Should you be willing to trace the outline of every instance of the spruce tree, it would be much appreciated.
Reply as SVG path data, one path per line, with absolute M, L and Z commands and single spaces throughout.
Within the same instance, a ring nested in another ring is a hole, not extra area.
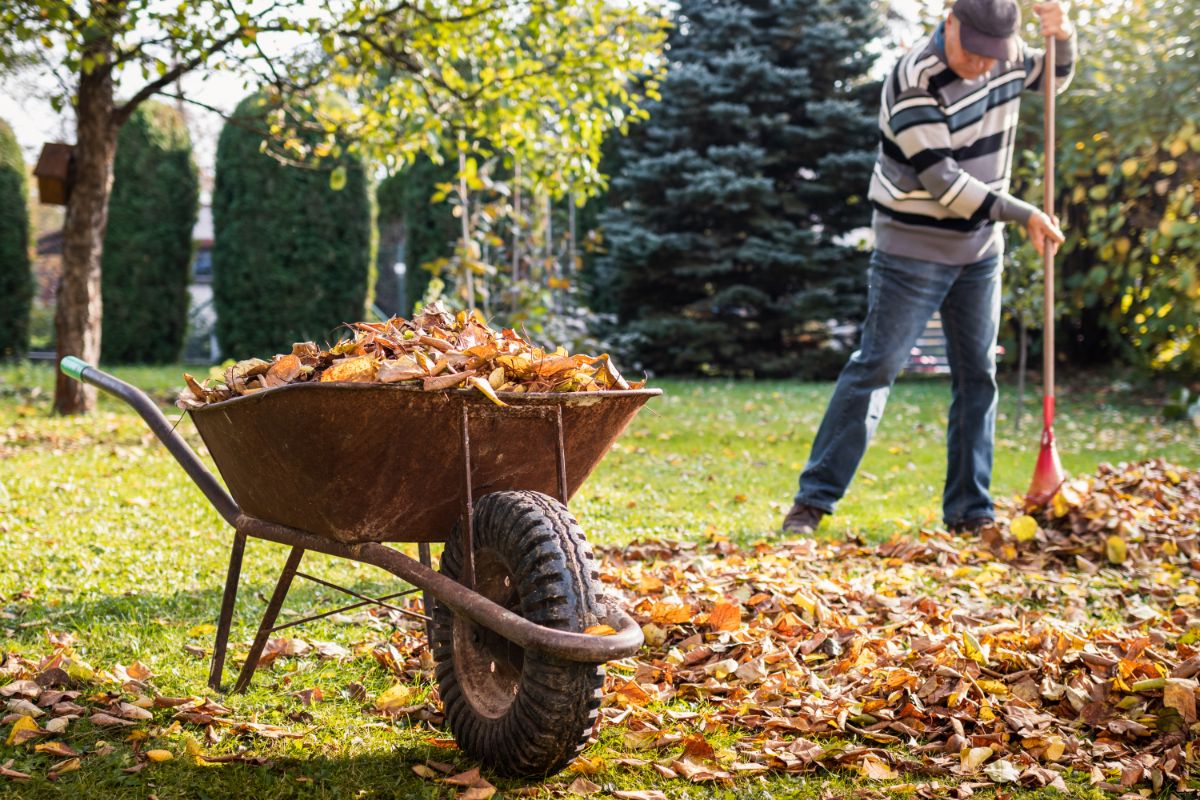
M 34 287 L 29 251 L 28 176 L 20 148 L 10 127 L 0 119 L 0 360 L 23 356 L 27 348 L 30 311 Z
M 350 155 L 326 158 L 314 165 L 289 165 L 262 151 L 272 101 L 262 93 L 244 99 L 223 129 L 218 144 L 213 206 L 214 231 L 213 282 L 218 341 L 226 358 L 265 357 L 290 350 L 292 343 L 302 341 L 330 342 L 338 340 L 340 324 L 363 319 L 372 269 L 372 229 L 370 188 L 360 159 Z
M 104 307 L 101 348 L 102 360 L 109 363 L 169 363 L 178 359 L 186 334 L 193 230 L 198 212 L 199 182 L 188 131 L 181 113 L 169 106 L 148 101 L 139 107 L 120 131 L 114 165 L 114 178 L 102 259 L 102 294 Z
M 618 147 L 621 171 L 615 176 L 602 222 L 607 252 L 597 265 L 597 276 L 613 299 L 633 355 L 643 366 L 660 372 L 811 377 L 833 375 L 847 355 L 831 345 L 826 320 L 850 321 L 862 314 L 866 255 L 837 242 L 842 234 L 870 223 L 865 198 L 876 139 L 878 86 L 866 78 L 874 57 L 865 51 L 880 27 L 872 0 L 681 0 L 670 46 L 671 66 L 649 120 Z

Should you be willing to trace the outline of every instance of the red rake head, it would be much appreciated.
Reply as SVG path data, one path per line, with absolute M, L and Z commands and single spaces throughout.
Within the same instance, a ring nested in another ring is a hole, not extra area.
M 1065 475 L 1057 452 L 1052 428 L 1044 427 L 1040 450 L 1031 484 L 1025 498 L 1026 508 L 1031 510 L 1048 505 L 1065 480 Z

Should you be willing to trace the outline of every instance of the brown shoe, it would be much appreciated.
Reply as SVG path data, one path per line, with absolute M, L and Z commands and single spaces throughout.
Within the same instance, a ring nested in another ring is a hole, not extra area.
M 978 534 L 985 529 L 995 525 L 994 519 L 990 517 L 979 517 L 965 520 L 949 525 L 949 532 L 955 534 Z
M 806 504 L 796 503 L 787 514 L 782 524 L 782 530 L 786 533 L 802 535 L 808 535 L 815 532 L 823 518 L 828 515 L 826 511 Z

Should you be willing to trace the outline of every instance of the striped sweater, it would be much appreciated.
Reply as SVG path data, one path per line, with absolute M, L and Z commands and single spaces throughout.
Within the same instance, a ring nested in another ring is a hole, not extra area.
M 971 81 L 961 79 L 946 63 L 942 25 L 931 36 L 920 42 L 899 61 L 884 84 L 879 120 L 880 146 L 869 189 L 877 249 L 890 254 L 954 265 L 973 263 L 1003 253 L 1002 223 L 1026 223 L 1035 208 L 1008 193 L 1021 90 L 1041 91 L 1044 52 L 1022 46 L 1021 58 L 1014 62 L 999 62 L 988 74 Z M 1074 69 L 1075 37 L 1056 44 L 1055 80 L 1059 92 L 1069 83 Z

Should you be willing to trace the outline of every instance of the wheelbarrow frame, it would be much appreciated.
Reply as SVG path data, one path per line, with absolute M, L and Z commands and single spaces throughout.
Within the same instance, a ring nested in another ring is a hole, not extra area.
M 616 631 L 610 635 L 593 635 L 549 628 L 530 621 L 474 591 L 473 516 L 474 503 L 471 470 L 470 417 L 468 403 L 462 406 L 460 440 L 463 455 L 465 500 L 460 519 L 465 547 L 464 584 L 432 569 L 429 541 L 418 542 L 419 561 L 382 542 L 343 543 L 328 537 L 245 514 L 215 475 L 207 468 L 147 393 L 71 355 L 61 361 L 62 372 L 126 402 L 138 413 L 222 517 L 235 530 L 219 615 L 208 685 L 219 692 L 247 538 L 256 538 L 291 546 L 291 548 L 232 692 L 242 692 L 248 687 L 271 633 L 371 603 L 428 622 L 428 616 L 386 602 L 419 591 L 435 598 L 458 615 L 491 630 L 523 648 L 568 661 L 597 664 L 634 655 L 644 642 L 639 624 L 613 602 L 607 604 L 607 617 L 599 622 Z M 298 570 L 304 553 L 309 550 L 376 566 L 416 587 L 379 598 L 370 597 Z M 332 588 L 358 599 L 355 603 L 279 625 L 275 624 L 291 585 L 296 576 Z M 545 406 L 555 426 L 559 500 L 565 507 L 569 498 L 561 405 Z M 661 394 L 660 390 L 639 390 L 648 397 Z

